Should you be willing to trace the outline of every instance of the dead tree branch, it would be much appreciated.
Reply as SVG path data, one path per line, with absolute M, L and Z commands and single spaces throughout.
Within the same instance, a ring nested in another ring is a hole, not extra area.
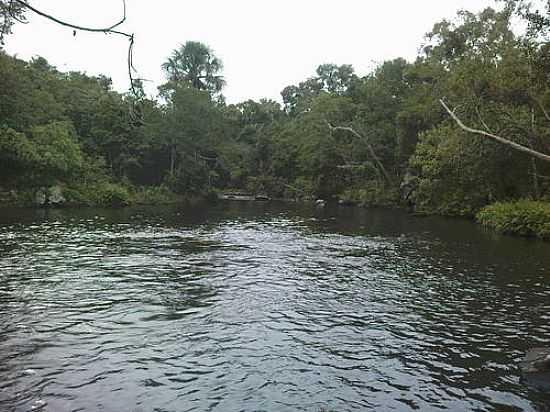
M 550 155 L 545 154 L 524 146 L 502 137 L 485 131 L 472 128 L 465 125 L 461 120 L 446 104 L 443 99 L 439 99 L 440 103 L 449 114 L 459 127 L 468 132 L 471 133 L 484 136 L 522 152 L 527 154 L 532 157 L 538 158 L 547 162 L 550 162 Z
M 330 122 L 326 121 L 328 126 L 331 131 L 335 131 L 337 130 L 349 132 L 357 138 L 365 142 L 370 154 L 376 163 L 381 172 L 389 184 L 393 183 L 393 180 L 381 162 L 379 158 L 376 154 L 372 146 L 369 142 L 367 138 L 359 133 L 351 127 L 341 126 L 333 126 Z
M 28 2 L 21 0 L 12 0 L 24 7 L 34 12 L 34 13 L 46 18 L 58 24 L 77 30 L 92 32 L 113 33 L 119 34 L 127 37 L 131 37 L 131 35 L 123 32 L 119 32 L 114 29 L 124 23 L 126 19 L 126 5 L 125 0 L 123 0 L 123 16 L 121 20 L 110 26 L 103 28 L 93 28 L 82 26 L 75 25 L 61 20 L 46 13 L 37 9 L 29 4 Z
M 137 91 L 135 88 L 135 80 L 132 74 L 136 71 L 133 65 L 134 34 L 121 31 L 115 29 L 121 25 L 126 21 L 126 1 L 122 0 L 123 8 L 123 16 L 119 21 L 107 27 L 102 28 L 98 28 L 82 26 L 77 25 L 63 21 L 30 5 L 27 1 L 21 0 L 11 0 L 14 2 L 38 15 L 43 17 L 60 25 L 71 28 L 76 31 L 84 31 L 89 32 L 120 35 L 129 39 L 128 55 L 127 59 L 128 73 L 130 81 L 130 88 L 133 94 L 136 98 L 139 96 Z

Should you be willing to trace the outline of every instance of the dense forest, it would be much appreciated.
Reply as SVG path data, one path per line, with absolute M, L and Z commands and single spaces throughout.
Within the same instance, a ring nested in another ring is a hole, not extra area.
M 154 99 L 147 97 L 140 82 L 135 80 L 131 93 L 114 92 L 108 76 L 92 76 L 77 72 L 61 72 L 39 56 L 27 62 L 0 51 L 0 189 L 2 202 L 31 202 L 43 188 L 55 188 L 69 204 L 123 204 L 129 202 L 157 202 L 210 194 L 220 190 L 240 190 L 288 199 L 337 199 L 343 202 L 375 206 L 405 206 L 418 213 L 473 216 L 489 204 L 494 210 L 519 209 L 537 224 L 525 232 L 549 236 L 550 161 L 546 153 L 550 153 L 550 2 L 537 11 L 518 1 L 506 1 L 500 11 L 489 8 L 477 14 L 461 11 L 454 20 L 437 22 L 425 39 L 414 62 L 398 59 L 384 62 L 366 76 L 357 75 L 351 65 L 321 64 L 310 78 L 282 90 L 282 105 L 274 100 L 247 101 L 237 104 L 225 104 L 223 65 L 208 46 L 196 41 L 187 41 L 161 64 L 167 78 Z M 4 16 L 4 34 L 10 32 Z

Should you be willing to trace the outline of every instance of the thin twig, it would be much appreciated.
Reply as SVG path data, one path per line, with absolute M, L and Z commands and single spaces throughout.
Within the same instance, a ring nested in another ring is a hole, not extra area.
M 546 110 L 539 99 L 534 96 L 530 94 L 529 96 L 530 96 L 533 101 L 537 103 L 538 106 L 542 112 L 545 118 L 549 121 L 550 121 L 550 115 Z
M 492 132 L 492 131 L 483 119 L 480 112 L 478 107 L 476 106 L 475 108 L 478 118 L 483 126 L 488 132 Z
M 21 18 L 18 17 L 14 10 L 13 5 L 14 7 L 14 1 L 16 0 L 10 0 L 10 2 L 8 8 L 8 13 L 10 16 L 12 18 L 18 22 L 22 24 L 28 24 L 28 21 L 24 20 L 24 16 Z

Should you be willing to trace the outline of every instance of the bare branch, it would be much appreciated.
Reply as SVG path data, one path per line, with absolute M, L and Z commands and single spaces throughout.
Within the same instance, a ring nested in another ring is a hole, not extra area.
M 18 3 L 22 6 L 32 11 L 37 14 L 63 26 L 69 27 L 74 29 L 83 31 L 94 32 L 113 33 L 122 35 L 127 37 L 131 37 L 131 35 L 123 32 L 119 32 L 114 29 L 124 23 L 126 19 L 126 5 L 125 0 L 123 0 L 123 16 L 120 21 L 108 27 L 102 28 L 93 28 L 75 25 L 70 23 L 65 22 L 48 14 L 37 9 L 25 1 L 21 0 L 12 0 Z
M 393 183 L 393 180 L 385 168 L 376 154 L 372 146 L 369 142 L 368 139 L 359 133 L 351 127 L 339 126 L 333 126 L 330 122 L 326 121 L 328 126 L 331 131 L 339 130 L 342 131 L 346 131 L 352 134 L 366 143 L 368 149 L 372 157 L 375 161 L 378 167 L 384 176 L 388 183 Z
M 478 107 L 476 106 L 475 108 L 477 116 L 483 126 L 488 132 L 492 132 L 488 125 L 486 123 L 483 119 L 480 112 Z
M 135 88 L 135 80 L 132 74 L 136 71 L 133 65 L 133 58 L 134 36 L 133 32 L 132 34 L 114 29 L 122 25 L 126 20 L 126 1 L 122 0 L 123 8 L 123 16 L 119 21 L 107 27 L 101 28 L 97 28 L 81 26 L 63 21 L 32 6 L 27 1 L 21 0 L 11 0 L 39 15 L 60 25 L 71 28 L 75 30 L 90 32 L 109 34 L 114 34 L 123 36 L 129 39 L 128 54 L 127 60 L 128 62 L 128 73 L 130 81 L 130 88 L 133 95 L 139 99 L 139 96 Z
M 531 99 L 536 103 L 542 112 L 545 118 L 549 121 L 550 121 L 550 115 L 546 109 L 544 107 L 539 99 L 534 96 L 530 94 Z
M 530 156 L 538 158 L 547 162 L 550 162 L 550 156 L 519 144 L 507 139 L 491 133 L 469 127 L 464 124 L 458 117 L 446 104 L 443 99 L 439 99 L 441 104 L 457 124 L 461 128 L 467 132 L 484 136 L 503 144 L 525 153 Z
M 343 165 L 341 165 L 335 166 L 339 169 L 344 170 L 357 170 L 364 169 L 365 167 L 364 165 L 358 164 L 347 164 Z

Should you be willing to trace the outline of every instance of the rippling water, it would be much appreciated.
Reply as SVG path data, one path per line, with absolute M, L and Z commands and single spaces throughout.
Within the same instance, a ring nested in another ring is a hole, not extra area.
M 0 409 L 8 411 L 224 411 L 415 410 L 538 411 L 550 402 L 550 397 L 520 384 L 518 361 L 528 347 L 550 345 L 550 244 L 492 235 L 468 222 L 433 218 L 420 219 L 393 212 L 340 209 L 315 210 L 296 206 L 223 204 L 209 209 L 132 209 L 121 211 L 0 211 Z

